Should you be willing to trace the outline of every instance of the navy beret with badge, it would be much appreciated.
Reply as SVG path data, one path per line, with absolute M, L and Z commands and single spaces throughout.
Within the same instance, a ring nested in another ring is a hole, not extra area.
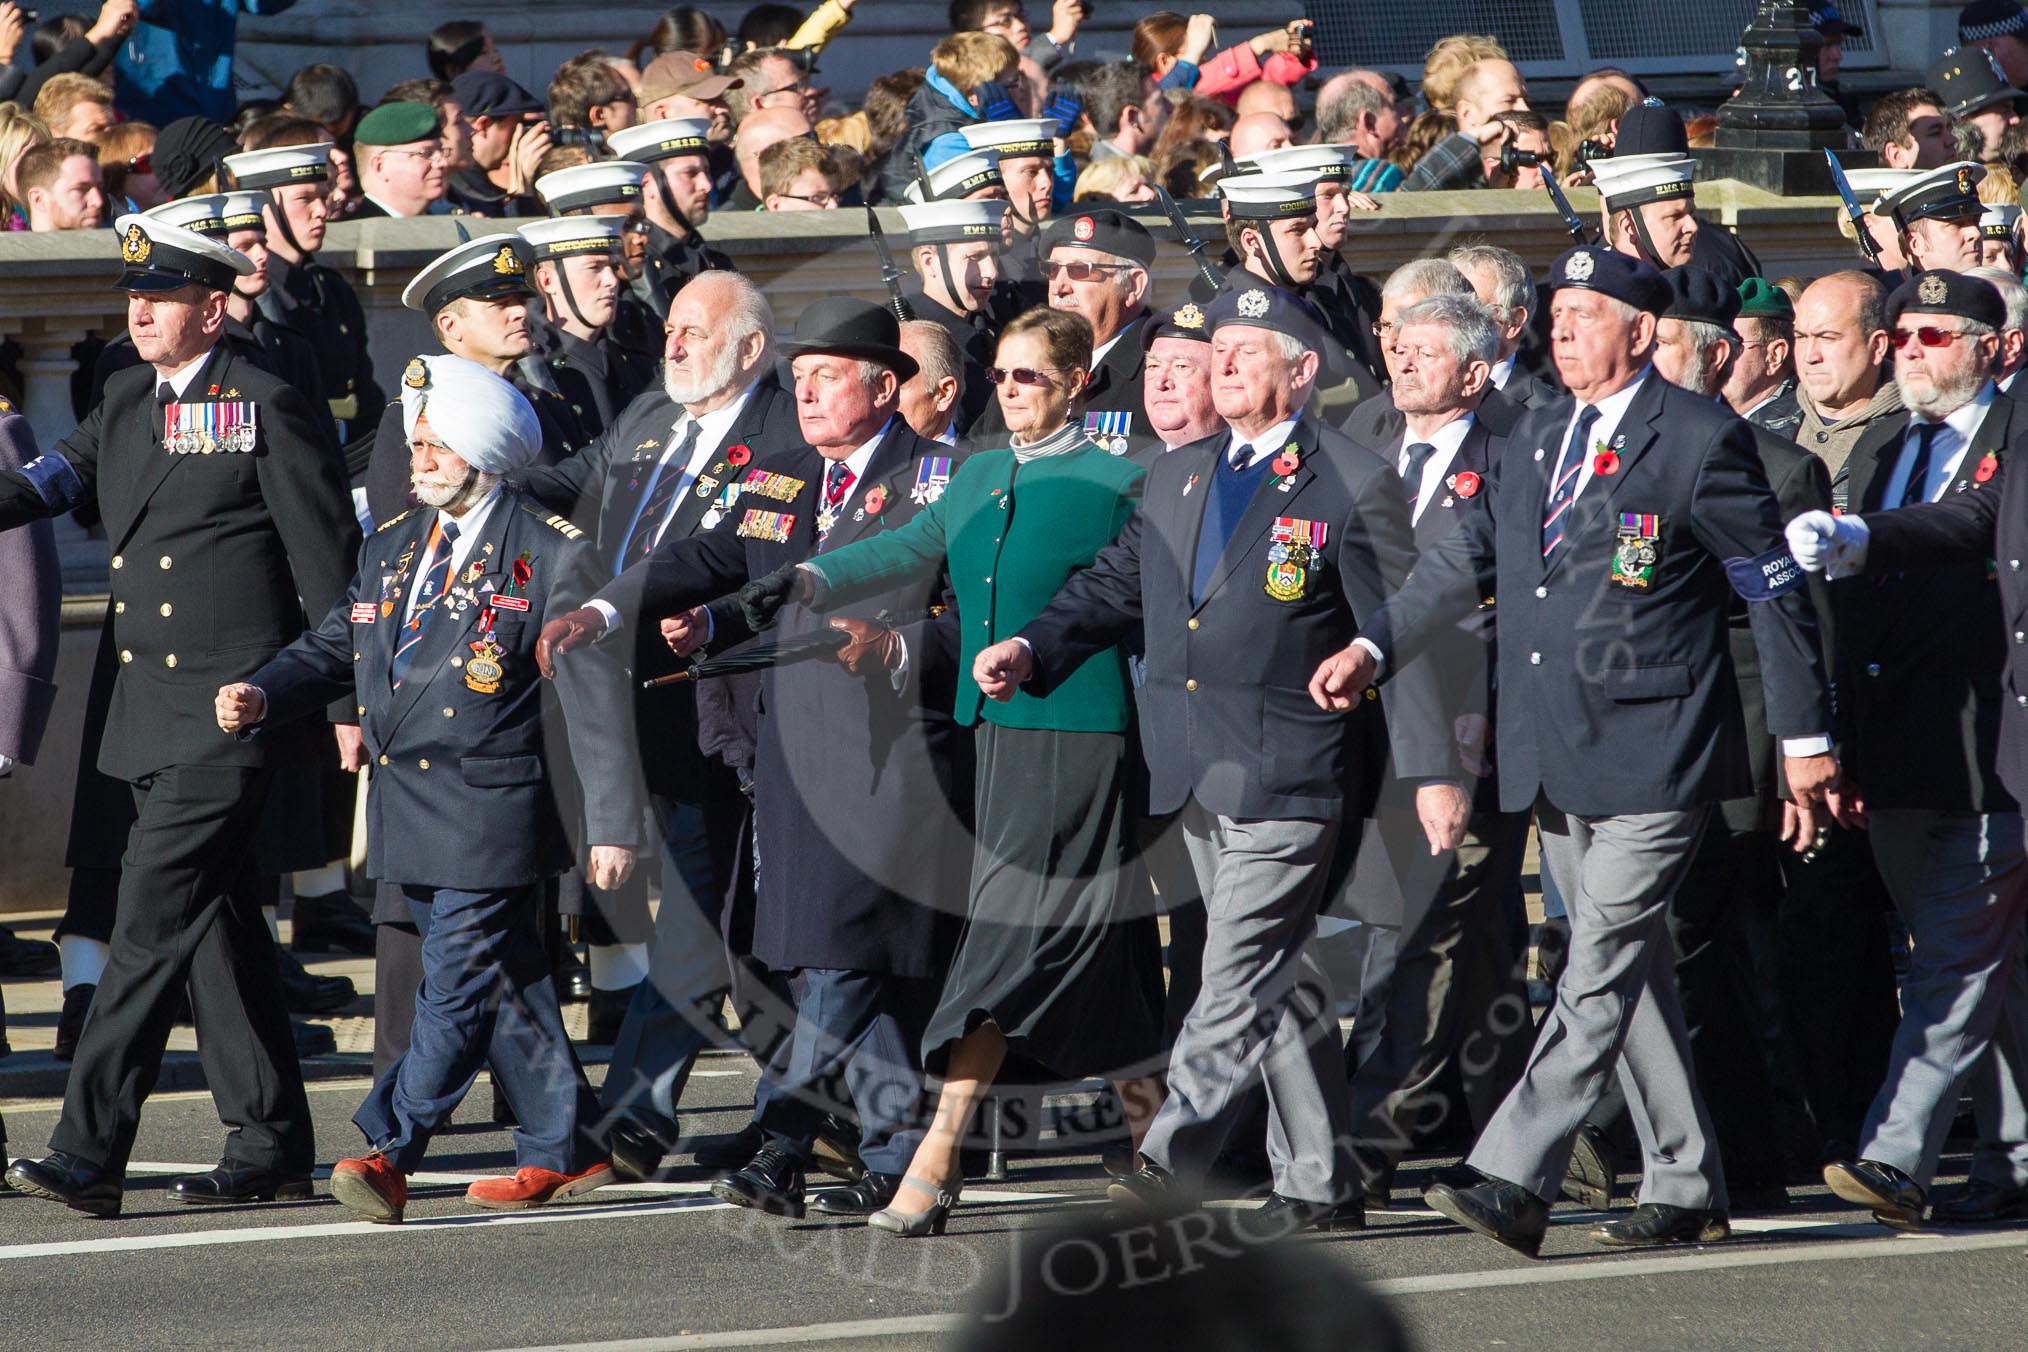
M 1145 347 L 1162 338 L 1173 338 L 1208 343 L 1211 336 L 1207 317 L 1203 309 L 1195 303 L 1190 303 L 1168 312 L 1154 312 L 1143 326 L 1143 343 Z
M 1714 273 L 1694 265 L 1683 265 L 1669 270 L 1663 274 L 1673 297 L 1660 318 L 1710 324 L 1727 329 L 1740 314 L 1741 298 L 1738 291 L 1728 286 Z
M 1997 330 L 2005 325 L 2005 304 L 1998 290 L 1986 280 L 1947 270 L 1931 270 L 1920 273 L 1897 287 L 1888 300 L 1887 319 L 1891 327 L 1903 314 L 1951 316 L 1982 324 Z
M 1059 247 L 1079 247 L 1101 251 L 1130 260 L 1144 268 L 1153 265 L 1157 245 L 1148 230 L 1136 220 L 1113 208 L 1101 208 L 1053 218 L 1044 229 L 1042 243 L 1044 256 Z
M 1661 316 L 1673 301 L 1673 290 L 1660 273 L 1645 261 L 1598 246 L 1577 246 L 1560 255 L 1551 268 L 1550 285 L 1552 289 L 1578 289 L 1596 291 L 1651 314 Z
M 1309 301 L 1281 288 L 1251 280 L 1248 274 L 1240 273 L 1234 275 L 1240 283 L 1220 293 L 1207 308 L 1207 328 L 1213 332 L 1230 324 L 1271 330 L 1295 338 L 1313 351 L 1322 351 L 1327 343 L 1328 328 L 1319 312 Z

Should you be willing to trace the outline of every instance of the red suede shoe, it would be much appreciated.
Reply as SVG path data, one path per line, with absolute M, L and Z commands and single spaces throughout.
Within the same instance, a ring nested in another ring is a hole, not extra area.
M 470 1185 L 466 1194 L 468 1203 L 488 1209 L 505 1210 L 531 1209 L 553 1202 L 571 1200 L 616 1182 L 617 1178 L 608 1162 L 602 1161 L 579 1173 L 566 1174 L 535 1167 L 520 1167 L 512 1177 L 485 1179 Z
M 376 1223 L 397 1224 L 403 1220 L 407 1195 L 407 1177 L 383 1155 L 369 1153 L 366 1157 L 340 1160 L 334 1165 L 330 1179 L 330 1192 L 334 1198 L 365 1220 Z

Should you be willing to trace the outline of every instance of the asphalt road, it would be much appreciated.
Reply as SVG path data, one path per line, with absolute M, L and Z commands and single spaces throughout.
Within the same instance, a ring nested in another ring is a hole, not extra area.
M 37 1199 L 0 1195 L 0 1348 L 520 1348 L 537 1346 L 927 1348 L 943 1346 L 979 1280 L 1006 1262 L 1016 1237 L 1102 1195 L 1102 1177 L 1092 1157 L 1017 1163 L 1006 1184 L 973 1184 L 943 1241 L 905 1241 L 858 1227 L 776 1221 L 714 1203 L 695 1167 L 673 1167 L 662 1182 L 603 1192 L 593 1204 L 511 1215 L 477 1212 L 460 1200 L 465 1181 L 513 1167 L 509 1135 L 489 1125 L 458 1125 L 439 1139 L 401 1227 L 359 1224 L 331 1200 L 196 1211 L 168 1199 L 166 1178 L 213 1162 L 221 1135 L 207 1095 L 183 1093 L 151 1100 L 138 1143 L 124 1218 L 98 1222 Z M 1375 1216 L 1365 1232 L 1295 1241 L 1390 1298 L 1422 1348 L 2016 1348 L 2028 1343 L 2028 1232 L 1960 1230 L 1897 1237 L 1813 1189 L 1779 1219 L 1741 1220 L 1735 1240 L 1701 1249 L 1611 1253 L 1584 1237 L 1593 1214 L 1560 1207 L 1543 1261 L 1533 1263 L 1418 1210 Z M 751 1071 L 742 1057 L 711 1056 L 689 1088 L 684 1129 L 703 1136 L 738 1129 L 750 1107 Z M 358 1149 L 349 1115 L 365 1086 L 355 1079 L 311 1085 L 323 1159 Z M 5 1108 L 14 1153 L 38 1150 L 58 1105 L 17 1099 Z M 482 1090 L 462 1116 L 481 1117 L 488 1097 Z

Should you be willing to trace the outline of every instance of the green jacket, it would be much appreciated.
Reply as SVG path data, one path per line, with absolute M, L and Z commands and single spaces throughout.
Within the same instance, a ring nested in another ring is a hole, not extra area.
M 1001 726 L 1083 732 L 1124 732 L 1129 724 L 1129 687 L 1124 654 L 1116 647 L 1089 660 L 1044 699 L 1019 691 L 1005 704 L 987 701 L 969 674 L 978 651 L 1020 630 L 1044 610 L 1067 579 L 1115 539 L 1139 501 L 1145 469 L 1090 446 L 1020 464 L 1011 449 L 976 453 L 962 462 L 940 497 L 906 524 L 810 559 L 826 582 L 825 609 L 888 590 L 905 580 L 931 577 L 946 564 L 956 598 L 961 647 L 959 691 L 954 716 L 968 726 L 983 717 Z

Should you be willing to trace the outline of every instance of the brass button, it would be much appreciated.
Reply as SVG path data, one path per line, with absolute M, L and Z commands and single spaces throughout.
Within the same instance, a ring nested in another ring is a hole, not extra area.
M 126 610 L 126 604 L 123 600 L 115 604 L 114 610 L 116 614 L 124 614 Z
M 362 656 L 360 652 L 355 651 L 353 658 L 354 662 L 360 661 Z
M 110 568 L 117 570 L 123 568 L 123 556 L 116 554 L 110 559 Z
M 159 559 L 159 567 L 163 570 L 169 570 L 172 566 L 172 557 L 165 554 Z
M 133 655 L 130 650 L 121 649 L 120 658 L 123 663 L 131 663 L 133 659 Z
M 378 757 L 378 764 L 382 766 L 387 766 L 389 763 L 389 758 L 384 754 Z
M 454 667 L 460 667 L 464 664 L 462 658 L 454 656 L 450 659 L 450 664 Z
M 164 662 L 167 667 L 172 668 L 177 667 L 177 659 L 174 653 L 165 654 Z
M 366 713 L 366 706 L 357 706 L 357 713 L 362 716 Z
M 1367 686 L 1364 692 L 1364 698 L 1370 701 L 1377 699 L 1377 689 L 1371 686 Z
M 173 612 L 172 604 L 164 602 L 160 608 L 160 614 L 166 618 L 171 616 Z
M 445 707 L 443 710 L 443 716 L 447 718 L 451 718 L 455 716 L 455 710 L 451 707 Z
M 1198 688 L 1198 683 L 1193 679 L 1187 679 L 1185 685 L 1186 691 L 1191 692 L 1195 692 Z
M 426 771 L 430 768 L 430 764 L 427 758 L 422 758 L 418 760 L 419 769 Z
M 1192 631 L 1196 631 L 1201 627 L 1201 623 L 1199 619 L 1195 617 L 1191 617 L 1187 622 L 1187 628 Z

